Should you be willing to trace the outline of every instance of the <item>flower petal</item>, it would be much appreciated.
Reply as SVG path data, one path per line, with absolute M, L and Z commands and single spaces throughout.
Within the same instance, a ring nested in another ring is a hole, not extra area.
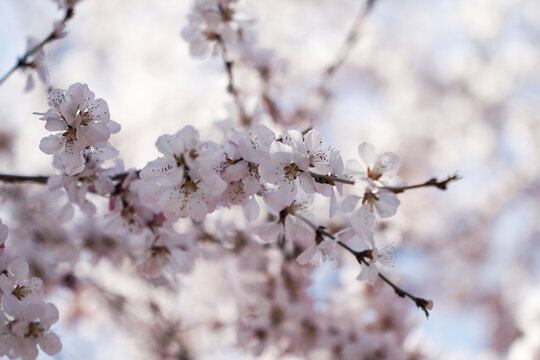
M 8 237 L 9 231 L 8 227 L 4 224 L 1 223 L 1 220 L 0 223 L 0 245 L 4 243 Z
M 377 194 L 378 200 L 374 201 L 374 205 L 378 213 L 381 218 L 387 218 L 392 216 L 396 214 L 400 202 L 397 196 L 392 192 L 387 190 L 381 189 Z
M 56 134 L 58 135 L 52 135 L 42 138 L 39 146 L 40 150 L 47 154 L 53 154 L 61 150 L 64 145 L 65 141 L 64 137 L 60 134 Z
M 62 153 L 62 162 L 65 167 L 66 175 L 72 176 L 81 172 L 84 170 L 85 164 L 82 152 L 76 142 L 66 142 L 64 151 Z
M 198 198 L 194 196 L 186 203 L 185 210 L 188 216 L 197 222 L 201 222 L 205 218 L 208 213 L 208 209 L 206 205 Z
M 68 129 L 67 126 L 66 122 L 62 119 L 58 117 L 48 116 L 47 119 L 45 126 L 45 129 L 51 131 L 64 131 Z M 45 114 L 48 115 L 49 113 Z
M 349 195 L 341 202 L 341 206 L 340 207 L 342 212 L 347 213 L 354 211 L 360 199 L 360 197 L 356 195 Z
M 142 170 L 140 174 L 141 179 L 150 182 L 157 183 L 163 186 L 173 186 L 182 183 L 184 178 L 184 167 L 182 166 L 178 167 L 176 163 L 173 159 L 165 158 L 159 158 L 149 162 Z
M 9 267 L 9 272 L 15 277 L 16 281 L 20 283 L 24 281 L 26 278 L 28 274 L 29 270 L 29 266 L 27 262 L 20 258 L 14 258 L 9 264 L 8 269 Z
M 258 218 L 259 214 L 259 205 L 255 197 L 251 197 L 243 208 L 243 212 L 246 219 L 251 222 L 256 220 Z
M 355 212 L 351 216 L 350 221 L 351 219 L 351 224 L 356 232 L 360 234 L 363 234 L 371 231 L 374 225 L 374 216 L 372 208 L 366 203 Z
M 253 233 L 259 236 L 262 240 L 269 241 L 275 241 L 277 240 L 279 235 L 283 232 L 283 227 L 281 224 L 277 223 L 268 223 L 260 225 L 253 230 Z
M 50 92 L 48 99 L 48 105 L 51 107 L 58 109 L 61 103 L 65 101 L 66 100 L 65 98 L 64 91 L 60 89 L 55 89 Z
M 109 120 L 106 124 L 107 126 L 110 130 L 110 134 L 114 134 L 118 133 L 121 129 L 121 125 L 117 122 L 112 120 Z
M 335 193 L 332 188 L 331 194 L 329 212 L 329 216 L 330 218 L 334 216 L 336 214 L 338 205 L 337 204 L 337 200 L 335 194 Z
M 313 245 L 309 247 L 296 258 L 297 262 L 301 265 L 305 265 L 309 263 L 316 254 L 317 252 L 317 245 Z
M 99 123 L 92 123 L 88 125 L 80 127 L 77 132 L 77 138 L 80 143 L 82 148 L 89 146 L 94 146 L 100 143 L 105 142 L 110 138 L 110 130 L 105 124 Z
M 62 346 L 61 342 L 59 338 L 56 334 L 52 332 L 48 332 L 38 339 L 39 345 L 42 350 L 49 355 L 53 355 L 61 351 L 62 347 Z
M 389 152 L 385 152 L 377 157 L 374 164 L 372 170 L 371 168 L 372 173 L 378 174 L 391 175 L 395 174 L 399 170 L 400 162 L 399 158 L 396 154 Z
M 370 144 L 369 144 L 365 142 L 361 144 L 360 144 L 358 148 L 358 152 L 361 160 L 366 167 L 371 167 L 375 161 L 375 151 L 374 147 Z

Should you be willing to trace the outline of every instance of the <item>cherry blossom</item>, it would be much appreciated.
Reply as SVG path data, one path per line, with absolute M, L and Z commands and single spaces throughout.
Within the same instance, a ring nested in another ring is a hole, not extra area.
M 360 236 L 353 231 L 349 230 L 345 230 L 338 234 L 337 235 L 339 239 L 357 252 L 356 255 L 361 266 L 361 271 L 357 278 L 360 281 L 366 280 L 371 285 L 373 286 L 379 274 L 381 267 L 387 268 L 393 266 L 393 258 L 397 249 L 393 245 L 389 244 L 382 247 L 376 246 L 372 234 L 364 234 Z
M 400 201 L 394 193 L 388 190 L 382 189 L 375 190 L 377 191 L 366 190 L 361 200 L 361 204 L 360 208 L 353 212 L 350 217 L 351 225 L 359 234 L 372 231 L 375 224 L 375 213 L 382 219 L 390 217 L 396 214 Z M 351 195 L 344 200 L 342 204 L 342 209 L 346 210 L 352 208 L 354 208 L 360 199 L 357 195 Z
M 38 176 L 1 174 L 2 215 L 11 222 L 9 230 L 0 220 L 0 356 L 35 360 L 40 350 L 52 356 L 61 350 L 60 338 L 52 331 L 60 316 L 56 306 L 44 300 L 45 292 L 58 296 L 64 326 L 80 320 L 107 318 L 131 335 L 151 359 L 205 358 L 215 349 L 234 348 L 234 357 L 349 359 L 363 358 L 414 359 L 424 357 L 425 344 L 411 340 L 415 324 L 410 319 L 416 305 L 428 316 L 434 303 L 406 292 L 385 276 L 396 248 L 382 244 L 387 235 L 399 241 L 414 241 L 408 233 L 416 224 L 401 218 L 385 222 L 397 213 L 403 191 L 430 186 L 443 190 L 457 175 L 440 181 L 435 178 L 409 186 L 397 175 L 401 161 L 391 152 L 376 153 L 374 147 L 364 142 L 358 146 L 359 160 L 344 164 L 345 153 L 324 143 L 319 121 L 328 116 L 333 125 L 347 118 L 347 111 L 323 109 L 334 94 L 330 86 L 333 74 L 348 60 L 364 19 L 376 1 L 366 1 L 335 60 L 328 54 L 329 66 L 313 61 L 312 68 L 321 68 L 320 74 L 307 67 L 298 75 L 294 56 L 291 76 L 284 76 L 282 55 L 299 54 L 306 49 L 289 49 L 285 41 L 277 49 L 256 48 L 250 28 L 253 19 L 244 14 L 241 0 L 194 0 L 182 33 L 194 58 L 219 53 L 222 62 L 216 84 L 230 95 L 225 104 L 209 96 L 204 108 L 221 131 L 207 132 L 209 141 L 192 124 L 158 137 L 155 145 L 161 155 L 156 159 L 140 159 L 144 154 L 121 154 L 108 141 L 121 127 L 110 119 L 108 104 L 82 83 L 50 91 L 46 113 L 38 113 L 52 135 L 42 138 L 39 149 L 53 156 L 51 171 Z M 43 44 L 66 35 L 66 20 L 73 16 L 77 0 L 55 0 L 66 16 L 54 25 L 53 32 L 35 47 L 35 41 L 13 70 L 36 70 L 44 79 Z M 394 86 L 381 68 L 363 69 L 371 64 L 368 56 L 357 78 L 370 74 L 375 85 Z M 171 121 L 203 123 L 185 107 L 177 107 Z M 163 118 L 161 109 L 147 113 L 130 103 L 134 111 L 120 114 L 125 119 L 148 113 L 147 121 Z M 275 2 L 284 21 L 302 6 Z M 478 259 L 481 245 L 473 252 L 454 253 L 445 245 L 456 263 L 468 257 Z M 389 60 L 370 41 L 374 58 Z M 469 230 L 471 215 L 460 228 L 457 239 Z M 336 148 L 347 149 L 348 142 L 334 138 Z M 147 164 L 125 170 L 121 156 L 128 163 Z M 153 59 L 168 59 L 165 46 Z M 395 140 L 393 131 L 384 131 L 387 143 Z M 470 295 L 467 283 L 458 289 L 464 297 Z M 62 81 L 60 68 L 54 69 L 55 81 Z M 536 184 L 520 172 L 519 181 Z M 327 19 L 343 23 L 334 13 Z M 141 135 L 141 143 L 154 141 Z M 272 39 L 261 33 L 264 44 Z M 373 134 L 379 133 L 379 123 L 375 124 Z M 472 89 L 466 83 L 456 89 Z M 408 163 L 403 173 L 412 174 Z M 348 127 L 331 126 L 341 132 Z M 427 167 L 434 159 L 424 158 Z M 406 150 L 403 159 L 411 159 Z
M 45 62 L 45 53 L 43 48 L 38 48 L 38 50 L 34 52 L 32 56 L 27 59 L 26 62 L 25 69 L 29 69 L 29 72 L 25 88 L 25 91 L 29 91 L 33 89 L 34 86 L 33 73 L 35 71 L 42 83 L 47 85 L 49 80 L 49 76 L 48 69 Z M 38 46 L 38 41 L 33 38 L 28 38 L 27 43 L 27 51 L 29 52 L 33 49 Z
M 397 186 L 406 185 L 402 179 L 395 175 L 399 168 L 400 164 L 398 156 L 391 152 L 386 152 L 379 154 L 375 154 L 375 149 L 371 144 L 363 143 L 358 146 L 358 152 L 362 163 L 352 159 L 348 164 L 349 167 L 353 168 L 360 177 L 371 182 L 379 182 L 388 186 Z
M 183 272 L 188 272 L 192 267 L 194 263 L 195 255 L 193 239 L 189 234 L 179 234 L 169 229 L 160 229 L 153 236 L 154 238 L 150 247 L 146 254 L 141 259 L 138 268 L 144 275 L 154 279 L 162 276 L 164 272 L 174 273 Z
M 301 132 L 295 129 L 289 129 L 280 138 L 273 140 L 269 148 L 270 157 L 264 160 L 259 166 L 259 170 L 262 178 L 274 186 L 274 190 L 267 194 L 267 199 L 273 208 L 277 209 L 288 206 L 295 200 L 299 185 L 305 193 L 311 194 L 315 192 L 314 181 L 309 171 L 311 162 L 307 151 L 304 152 L 302 136 Z
M 300 265 L 304 265 L 310 262 L 316 255 L 318 250 L 323 251 L 336 246 L 336 239 L 326 238 L 320 234 L 316 234 L 315 239 L 315 243 L 302 252 L 297 258 L 297 260 Z
M 374 247 L 365 251 L 365 263 L 361 263 L 361 271 L 357 279 L 360 280 L 367 280 L 370 285 L 374 285 L 375 282 L 379 274 L 379 268 L 382 266 L 392 266 L 393 262 L 393 256 L 395 252 L 395 248 L 390 245 L 381 249 Z
M 86 160 L 84 154 L 85 150 L 94 151 L 107 147 L 109 137 L 120 130 L 120 125 L 111 120 L 107 104 L 103 99 L 96 99 L 94 94 L 86 84 L 77 83 L 70 86 L 67 91 L 56 89 L 51 91 L 48 102 L 50 109 L 45 113 L 35 113 L 43 116 L 39 119 L 46 121 L 45 128 L 50 131 L 61 131 L 63 132 L 45 137 L 41 140 L 40 149 L 47 154 L 61 153 L 61 158 L 66 174 L 70 176 L 78 174 L 84 170 Z
M 37 344 L 45 352 L 50 355 L 58 353 L 62 347 L 59 337 L 49 329 L 58 320 L 59 312 L 53 304 L 44 302 L 41 296 L 42 279 L 34 277 L 27 281 L 29 265 L 22 258 L 14 258 L 8 261 L 3 251 L 0 255 L 0 265 L 5 264 L 0 275 L 1 308 L 0 315 L 0 355 L 7 355 L 10 359 L 19 358 L 26 360 L 33 360 L 38 356 Z
M 117 152 L 109 145 L 101 149 L 96 149 L 86 155 L 87 161 L 83 171 L 73 176 L 63 175 L 51 176 L 48 180 L 48 189 L 55 190 L 62 187 L 66 190 L 69 201 L 64 207 L 60 216 L 63 221 L 70 220 L 73 215 L 73 205 L 77 205 L 86 215 L 90 216 L 94 215 L 96 211 L 96 207 L 86 196 L 88 192 L 93 192 L 102 195 L 110 194 L 114 191 L 115 187 L 111 177 L 119 172 L 119 167 L 122 168 L 121 163 L 119 163 L 114 167 L 107 169 L 101 167 L 103 161 L 116 156 Z M 57 168 L 61 170 L 65 169 L 59 155 L 55 154 L 53 165 Z
M 298 215 L 304 218 L 313 219 L 313 215 L 308 209 L 314 198 L 305 194 L 302 200 L 295 201 L 289 206 L 281 210 L 276 216 L 276 220 L 255 226 L 253 232 L 265 241 L 272 241 L 281 240 L 283 236 L 289 243 L 297 241 L 301 241 L 307 239 L 314 239 L 315 233 L 313 229 L 306 224 L 304 220 L 300 219 Z
M 395 174 L 399 168 L 399 158 L 394 153 L 386 152 L 375 156 L 374 146 L 366 143 L 359 144 L 358 151 L 363 164 L 355 160 L 348 162 L 348 166 L 354 174 L 358 175 L 361 182 L 357 188 L 360 194 L 348 195 L 341 203 L 340 207 L 341 211 L 348 213 L 353 212 L 350 218 L 352 227 L 360 234 L 371 232 L 375 224 L 375 215 L 378 215 L 381 219 L 385 219 L 396 214 L 400 202 L 396 194 L 386 187 L 406 186 L 405 182 Z M 361 200 L 361 207 L 354 211 L 360 201 Z
M 268 157 L 267 153 L 258 145 L 254 139 L 249 139 L 248 135 L 238 132 L 234 132 L 223 146 L 227 158 L 223 164 L 222 178 L 229 183 L 222 195 L 222 200 L 227 204 L 238 204 L 244 207 L 244 214 L 248 220 L 255 221 L 259 214 L 259 205 L 254 195 L 262 192 L 263 189 L 258 168 L 261 161 Z
M 131 170 L 126 177 L 121 183 L 120 186 L 116 186 L 110 197 L 109 204 L 110 213 L 106 215 L 104 219 L 106 223 L 106 231 L 112 234 L 126 235 L 131 233 L 138 234 L 149 228 L 153 224 L 158 224 L 163 223 L 157 218 L 162 214 L 151 207 L 145 205 L 141 199 L 140 192 L 145 186 L 142 180 L 138 179 L 137 175 Z
M 237 32 L 239 24 L 235 21 L 236 13 L 236 8 L 238 0 L 197 0 L 194 4 L 191 12 L 189 16 L 189 24 L 182 31 L 182 37 L 189 42 L 191 55 L 197 57 L 202 57 L 208 54 L 210 51 L 212 43 L 222 41 L 228 44 L 235 44 L 238 40 L 238 34 Z
M 199 133 L 192 126 L 187 126 L 174 135 L 162 135 L 156 143 L 156 147 L 165 156 L 148 163 L 142 170 L 140 176 L 144 181 L 159 185 L 150 191 L 161 207 L 168 218 L 174 219 L 190 217 L 197 221 L 202 221 L 208 213 L 214 211 L 219 199 L 219 195 L 226 189 L 226 183 L 219 175 L 216 170 L 225 156 L 215 143 L 198 141 Z

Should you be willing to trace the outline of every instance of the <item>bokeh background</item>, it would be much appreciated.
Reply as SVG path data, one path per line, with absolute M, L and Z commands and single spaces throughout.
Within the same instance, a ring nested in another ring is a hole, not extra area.
M 540 41 L 540 2 L 533 0 L 379 0 L 361 27 L 359 41 L 337 73 L 325 85 L 331 95 L 314 120 L 326 143 L 342 151 L 345 158 L 356 158 L 356 146 L 366 140 L 382 151 L 393 151 L 401 158 L 400 176 L 412 184 L 458 171 L 464 178 L 444 192 L 429 188 L 402 194 L 398 215 L 385 223 L 379 234 L 399 246 L 393 275 L 402 279 L 402 285 L 434 300 L 435 306 L 429 320 L 419 318 L 414 335 L 439 359 L 540 359 Z M 108 102 L 112 118 L 123 126 L 121 132 L 110 139 L 128 167 L 140 168 L 158 155 L 153 143 L 160 134 L 173 133 L 188 123 L 198 127 L 205 138 L 219 140 L 218 124 L 233 112 L 230 97 L 225 90 L 228 83 L 220 57 L 194 60 L 179 32 L 186 24 L 191 1 L 85 0 L 78 5 L 75 17 L 67 24 L 68 37 L 45 47 L 51 86 L 65 89 L 74 82 L 83 82 Z M 363 2 L 348 0 L 247 1 L 242 8 L 253 23 L 251 36 L 258 46 L 274 49 L 279 70 L 272 83 L 282 109 L 295 109 L 319 84 L 322 69 L 332 62 Z M 23 92 L 27 73 L 17 72 L 0 87 L 0 132 L 4 142 L 14 144 L 10 151 L 0 153 L 1 173 L 52 174 L 51 158 L 38 150 L 39 140 L 47 134 L 34 111 L 46 111 L 47 87 L 37 81 L 33 91 Z M 54 2 L 45 0 L 3 0 L 0 4 L 0 72 L 5 73 L 24 52 L 27 37 L 43 38 L 62 15 Z M 57 359 L 95 359 L 132 358 L 138 346 L 120 329 L 96 320 L 69 326 L 58 325 L 66 349 Z M 239 72 L 238 87 L 247 94 L 256 88 L 253 79 Z

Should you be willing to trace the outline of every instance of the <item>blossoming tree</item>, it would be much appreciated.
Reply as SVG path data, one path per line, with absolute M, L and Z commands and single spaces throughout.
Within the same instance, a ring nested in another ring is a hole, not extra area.
M 416 311 L 427 316 L 437 308 L 424 289 L 409 290 L 393 273 L 407 270 L 394 266 L 394 256 L 399 247 L 384 231 L 387 222 L 398 214 L 403 195 L 431 188 L 443 190 L 461 177 L 446 168 L 451 175 L 417 180 L 400 174 L 400 158 L 393 152 L 377 150 L 367 139 L 358 139 L 355 153 L 345 153 L 327 143 L 323 129 L 332 121 L 326 110 L 331 99 L 331 82 L 351 54 L 372 11 L 379 5 L 376 0 L 363 1 L 340 47 L 336 49 L 317 82 L 307 83 L 304 98 L 293 101 L 280 91 L 280 80 L 287 61 L 278 52 L 260 45 L 256 36 L 258 22 L 248 3 L 238 0 L 195 0 L 179 31 L 194 59 L 219 63 L 227 107 L 226 115 L 209 128 L 196 123 L 180 126 L 151 140 L 142 134 L 136 141 L 152 141 L 159 157 L 147 156 L 143 166 L 125 168 L 124 155 L 112 145 L 130 123 L 83 78 L 57 89 L 48 77 L 47 48 L 70 37 L 69 24 L 86 2 L 56 1 L 64 15 L 41 41 L 29 41 L 26 51 L 0 81 L 2 87 L 19 72 L 26 74 L 26 91 L 39 86 L 32 80 L 37 74 L 49 94 L 40 107 L 27 112 L 26 126 L 49 131 L 34 147 L 51 156 L 49 172 L 37 175 L 3 172 L 0 176 L 3 197 L 0 227 L 0 354 L 12 359 L 36 359 L 39 349 L 50 356 L 62 352 L 62 340 L 53 329 L 60 316 L 70 323 L 93 316 L 89 303 L 105 304 L 109 322 L 118 322 L 131 337 L 142 339 L 141 351 L 155 359 L 186 359 L 216 356 L 215 349 L 226 346 L 246 356 L 346 359 L 415 359 L 427 356 L 421 344 L 411 344 L 412 314 Z M 343 277 L 330 291 L 317 280 L 324 266 Z M 52 302 L 59 297 L 59 310 Z

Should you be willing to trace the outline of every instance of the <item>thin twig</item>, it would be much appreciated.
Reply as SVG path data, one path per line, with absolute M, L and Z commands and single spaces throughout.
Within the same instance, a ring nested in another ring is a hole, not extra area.
M 449 183 L 463 179 L 457 172 L 440 181 L 435 178 L 433 178 L 423 183 L 419 184 L 405 186 L 399 187 L 394 187 L 386 186 L 382 188 L 391 191 L 395 193 L 401 193 L 407 190 L 426 187 L 435 187 L 441 190 L 446 190 Z
M 0 182 L 12 183 L 29 182 L 33 183 L 46 184 L 49 177 L 47 176 L 25 176 L 6 174 L 0 174 Z
M 228 50 L 224 40 L 221 35 L 215 34 L 216 38 L 216 42 L 221 49 L 221 55 L 226 71 L 228 79 L 227 91 L 232 96 L 240 116 L 240 121 L 242 125 L 247 126 L 251 124 L 251 118 L 247 116 L 244 105 L 241 100 L 238 88 L 236 87 L 234 73 L 233 69 L 235 64 L 230 59 L 228 54 Z M 224 21 L 229 21 L 227 11 L 226 11 L 221 4 L 218 4 L 218 9 Z
M 404 290 L 394 283 L 384 275 L 380 272 L 378 272 L 378 277 L 391 287 L 398 296 L 404 298 L 406 297 L 412 300 L 418 308 L 422 309 L 426 316 L 429 317 L 429 311 L 433 306 L 433 302 L 416 296 Z M 363 251 L 359 252 L 354 250 L 347 245 L 341 241 L 338 241 L 337 244 L 344 248 L 353 255 L 361 265 L 371 266 L 366 260 L 368 252 Z
M 391 281 L 385 276 L 379 272 L 378 275 L 385 283 L 392 287 L 396 294 L 400 297 L 407 297 L 411 299 L 415 303 L 417 307 L 423 310 L 427 319 L 429 316 L 429 311 L 433 307 L 433 303 L 431 300 L 427 300 L 423 298 L 417 297 L 402 289 L 395 284 Z M 363 262 L 369 266 L 365 261 Z
M 7 174 L 0 174 L 0 182 L 9 183 L 21 183 L 26 182 L 31 183 L 46 184 L 50 176 L 30 176 Z M 124 172 L 116 175 L 111 178 L 114 181 L 122 181 L 132 172 Z M 140 170 L 137 170 L 133 173 L 138 177 L 140 173 Z
M 412 300 L 418 308 L 422 309 L 427 317 L 429 317 L 429 310 L 431 310 L 433 306 L 433 302 L 416 296 L 402 289 L 381 273 L 378 271 L 378 277 L 391 287 L 398 296 L 403 298 L 406 297 Z M 361 265 L 371 266 L 365 259 L 370 257 L 371 251 L 362 251 L 360 252 L 353 249 L 343 242 L 338 239 L 337 244 L 353 255 Z M 303 216 L 298 214 L 293 214 L 298 218 L 314 229 L 318 235 L 328 237 L 335 240 L 335 236 L 327 231 L 325 227 L 321 226 L 317 226 Z
M 251 119 L 248 117 L 243 104 L 240 97 L 239 91 L 235 84 L 235 79 L 233 70 L 234 66 L 234 62 L 229 59 L 228 56 L 227 48 L 224 41 L 221 36 L 217 35 L 217 43 L 221 49 L 222 58 L 226 71 L 228 79 L 227 91 L 232 96 L 240 116 L 240 121 L 242 125 L 247 126 L 251 123 Z
M 347 179 L 341 178 L 331 175 L 319 174 L 312 172 L 310 172 L 310 173 L 312 177 L 316 182 L 329 184 L 333 186 L 335 182 L 345 183 L 344 184 L 354 185 L 355 181 Z
M 348 32 L 344 42 L 338 52 L 336 57 L 325 69 L 321 83 L 320 88 L 329 80 L 343 64 L 356 44 L 359 38 L 359 33 L 362 25 L 365 19 L 372 9 L 377 0 L 367 0 L 365 4 L 357 15 L 351 27 Z
M 56 29 L 56 26 L 51 33 L 39 43 L 27 51 L 22 57 L 18 59 L 17 63 L 0 79 L 0 86 L 12 74 L 18 69 L 27 67 L 32 65 L 32 63 L 28 62 L 28 58 L 33 55 L 41 49 L 48 43 L 53 41 L 59 39 Z M 64 26 L 68 20 L 72 18 L 74 14 L 74 8 L 69 6 L 66 10 L 64 17 L 61 22 L 61 25 Z
M 306 101 L 310 101 L 316 99 L 317 109 L 307 111 L 307 114 L 314 112 L 318 112 L 319 108 L 322 107 L 329 97 L 329 92 L 327 88 L 328 83 L 342 66 L 359 40 L 359 36 L 362 25 L 378 0 L 366 0 L 364 5 L 357 14 L 340 48 L 339 48 L 335 57 L 324 69 L 318 84 L 309 94 Z M 301 108 L 296 111 L 297 116 L 304 117 L 306 113 L 304 108 Z

